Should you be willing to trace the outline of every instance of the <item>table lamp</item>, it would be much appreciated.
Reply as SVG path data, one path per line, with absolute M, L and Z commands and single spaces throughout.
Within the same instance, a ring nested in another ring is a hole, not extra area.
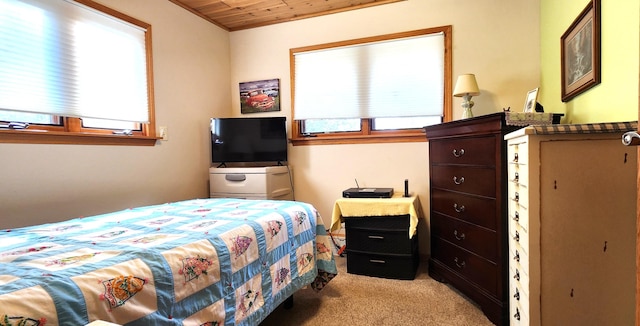
M 464 110 L 462 117 L 464 119 L 473 117 L 472 108 L 475 102 L 471 101 L 472 96 L 476 96 L 480 94 L 480 92 L 474 74 L 463 74 L 458 77 L 454 90 L 453 95 L 457 97 L 463 97 L 463 101 L 462 106 Z

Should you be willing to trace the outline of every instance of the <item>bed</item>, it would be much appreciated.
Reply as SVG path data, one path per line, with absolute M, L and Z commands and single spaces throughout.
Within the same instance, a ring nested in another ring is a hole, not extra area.
M 54 223 L 0 231 L 0 325 L 83 325 L 98 320 L 124 325 L 256 325 L 297 290 L 307 286 L 319 292 L 337 273 L 331 245 L 322 220 L 314 207 L 307 203 L 288 201 L 227 199 L 198 199 L 130 209 L 112 213 Z

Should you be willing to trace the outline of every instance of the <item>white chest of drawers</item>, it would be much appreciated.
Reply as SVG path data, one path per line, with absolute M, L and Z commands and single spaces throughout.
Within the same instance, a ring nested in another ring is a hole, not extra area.
M 574 132 L 590 128 L 594 125 L 580 125 L 547 127 L 530 126 L 506 135 L 507 144 L 509 220 L 509 300 L 511 325 L 633 325 L 635 316 L 636 160 L 636 148 L 622 146 L 621 135 L 628 130 L 637 130 L 632 126 L 611 124 L 611 132 L 598 133 Z

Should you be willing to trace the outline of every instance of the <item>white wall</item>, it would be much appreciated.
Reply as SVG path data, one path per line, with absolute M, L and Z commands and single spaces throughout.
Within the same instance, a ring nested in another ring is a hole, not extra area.
M 238 95 L 238 82 L 275 78 L 281 79 L 282 112 L 273 115 L 285 115 L 291 120 L 289 48 L 446 25 L 453 25 L 453 77 L 463 73 L 475 73 L 482 93 L 475 100 L 474 114 L 480 115 L 499 111 L 503 108 L 522 109 L 527 91 L 539 86 L 540 77 L 539 26 L 539 1 L 484 0 L 480 1 L 446 0 L 410 0 L 359 10 L 231 33 L 231 69 L 232 115 L 240 116 L 240 107 Z M 329 225 L 335 199 L 341 196 L 342 190 L 354 186 L 354 177 L 363 186 L 393 187 L 402 191 L 404 179 L 409 179 L 410 190 L 419 194 L 425 214 L 428 209 L 428 143 L 416 143 L 349 145 L 290 146 L 290 163 L 293 167 L 296 199 L 313 203 Z M 421 236 L 420 240 L 421 254 L 429 253 L 428 236 Z M 454 98 L 454 117 L 459 118 L 462 114 L 460 98 Z M 426 219 L 419 227 L 419 233 L 428 234 Z
M 208 119 L 220 112 L 227 112 L 231 98 L 229 87 L 229 33 L 168 1 L 148 0 L 99 0 L 99 2 L 152 25 L 156 121 L 158 126 L 168 126 L 169 140 L 150 147 L 17 144 L 0 144 L 0 229 L 60 220 L 73 217 L 84 216 L 136 206 L 208 196 L 208 170 L 209 164 Z

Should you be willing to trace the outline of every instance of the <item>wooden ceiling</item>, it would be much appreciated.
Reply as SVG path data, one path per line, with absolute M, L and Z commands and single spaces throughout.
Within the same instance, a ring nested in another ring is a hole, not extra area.
M 313 17 L 385 4 L 407 0 L 168 0 L 229 31 L 233 31 L 263 26 Z

